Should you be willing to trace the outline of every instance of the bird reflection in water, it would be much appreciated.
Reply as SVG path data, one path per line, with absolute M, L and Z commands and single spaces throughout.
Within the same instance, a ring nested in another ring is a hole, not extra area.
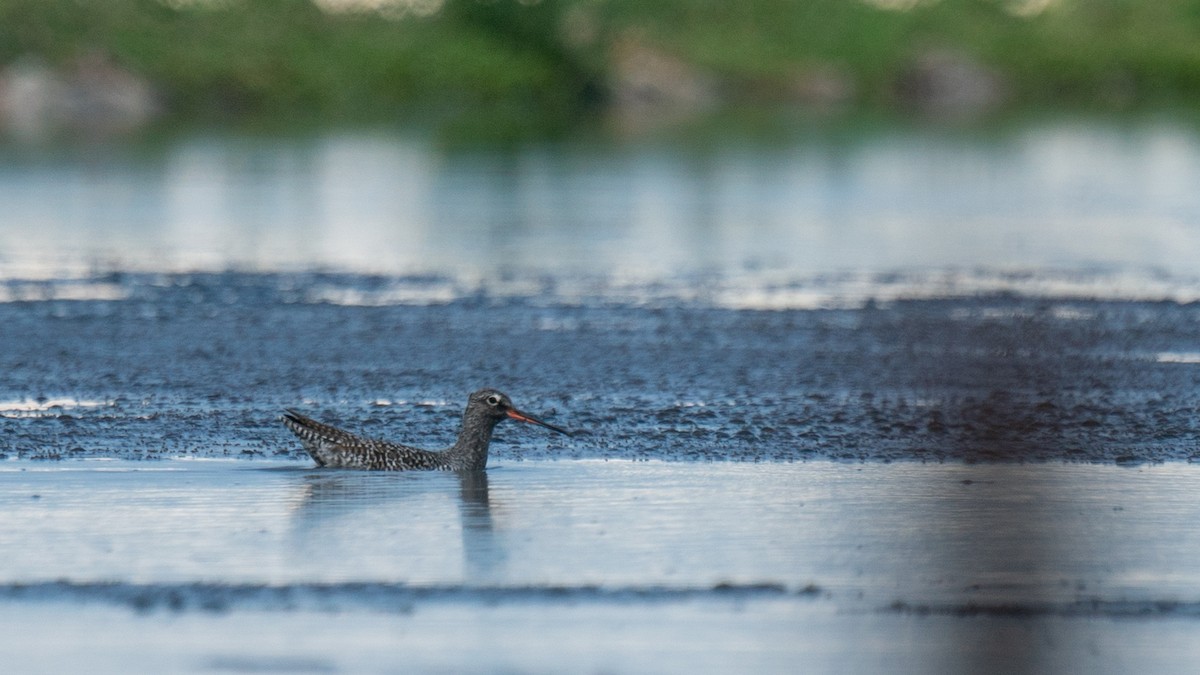
M 355 556 L 385 560 L 399 578 L 408 579 L 421 576 L 403 568 L 406 559 L 420 558 L 419 563 L 443 558 L 450 553 L 450 546 L 437 547 L 451 527 L 454 517 L 442 497 L 457 494 L 457 522 L 461 537 L 463 572 L 466 579 L 476 580 L 501 574 L 507 557 L 506 549 L 496 535 L 487 471 L 447 472 L 305 472 L 292 511 L 296 549 L 309 561 L 328 559 L 330 565 L 353 569 Z M 431 542 L 439 550 L 429 550 Z

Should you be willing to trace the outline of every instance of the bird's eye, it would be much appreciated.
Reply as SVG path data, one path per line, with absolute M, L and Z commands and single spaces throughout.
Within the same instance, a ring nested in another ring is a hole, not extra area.
M 497 406 L 501 403 L 501 399 L 497 394 L 493 394 L 488 396 L 486 400 L 487 403 L 492 406 Z

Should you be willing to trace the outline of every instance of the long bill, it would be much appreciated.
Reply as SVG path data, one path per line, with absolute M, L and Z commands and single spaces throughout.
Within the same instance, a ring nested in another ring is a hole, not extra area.
M 508 409 L 506 412 L 507 416 L 515 420 L 539 425 L 568 436 L 572 435 L 570 431 L 541 420 L 534 416 L 515 409 Z

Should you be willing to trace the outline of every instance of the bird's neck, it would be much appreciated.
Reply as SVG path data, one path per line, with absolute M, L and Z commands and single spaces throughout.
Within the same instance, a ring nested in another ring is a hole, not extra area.
M 456 442 L 450 452 L 455 456 L 456 462 L 462 469 L 482 469 L 486 466 L 488 450 L 495 422 L 489 419 L 481 418 L 464 417 L 463 425 Z

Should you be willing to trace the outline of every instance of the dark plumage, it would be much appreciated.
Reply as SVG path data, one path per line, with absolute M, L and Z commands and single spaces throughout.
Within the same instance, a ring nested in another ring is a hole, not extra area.
M 495 425 L 508 418 L 540 425 L 570 436 L 568 431 L 516 409 L 507 395 L 492 389 L 482 389 L 471 394 L 464 413 L 462 426 L 455 445 L 442 451 L 429 451 L 386 441 L 361 437 L 319 422 L 291 410 L 286 411 L 282 421 L 301 441 L 305 449 L 320 466 L 378 470 L 443 470 L 468 471 L 485 469 L 487 460 L 488 448 Z

